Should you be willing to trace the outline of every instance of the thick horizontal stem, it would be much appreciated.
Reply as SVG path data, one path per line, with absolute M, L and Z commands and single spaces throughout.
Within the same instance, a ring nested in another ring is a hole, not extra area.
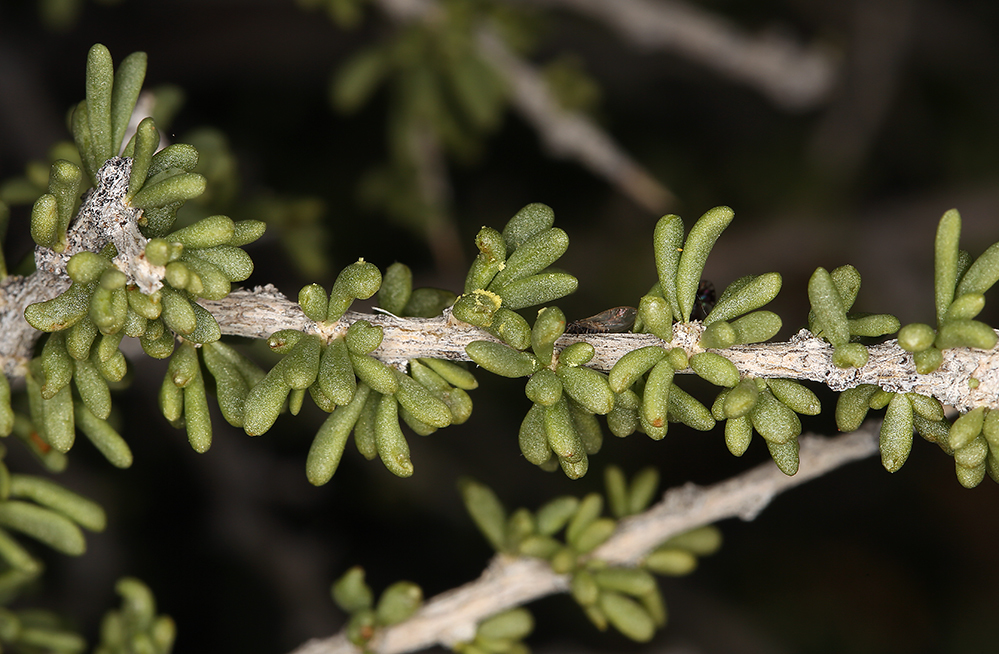
M 915 393 L 932 396 L 963 411 L 979 406 L 999 408 L 999 345 L 990 350 L 959 348 L 945 350 L 943 363 L 937 371 L 924 375 L 916 373 L 912 355 L 900 348 L 894 340 L 868 347 L 869 361 L 861 368 L 838 368 L 832 364 L 832 346 L 802 329 L 787 342 L 744 345 L 718 351 L 731 360 L 745 377 L 782 378 L 818 382 L 838 391 L 864 384 L 873 384 L 892 392 Z M 391 315 L 348 312 L 343 319 L 349 322 L 364 319 L 384 329 L 383 344 L 372 354 L 385 362 L 400 366 L 410 359 L 426 357 L 470 361 L 464 349 L 472 340 L 498 340 L 484 331 L 454 319 L 446 310 L 444 315 L 436 318 L 399 318 Z M 263 338 L 280 329 L 319 331 L 319 327 L 305 316 L 297 306 L 271 286 L 252 290 L 238 290 L 221 301 L 201 303 L 217 317 L 225 334 Z M 701 331 L 699 322 L 674 324 L 674 337 L 669 343 L 649 334 L 565 334 L 556 344 L 560 348 L 580 340 L 592 343 L 596 354 L 588 366 L 606 372 L 627 352 L 644 346 L 679 347 L 691 354 L 704 350 L 697 344 Z

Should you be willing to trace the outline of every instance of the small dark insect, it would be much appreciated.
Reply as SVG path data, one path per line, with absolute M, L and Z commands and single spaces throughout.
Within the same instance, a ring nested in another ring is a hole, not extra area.
M 637 311 L 634 307 L 620 306 L 602 312 L 590 317 L 569 323 L 566 328 L 566 333 L 586 334 L 599 333 L 619 333 L 628 331 L 635 323 Z
M 709 280 L 701 279 L 699 283 L 695 298 L 693 318 L 703 320 L 711 312 L 715 305 L 717 300 L 714 285 Z

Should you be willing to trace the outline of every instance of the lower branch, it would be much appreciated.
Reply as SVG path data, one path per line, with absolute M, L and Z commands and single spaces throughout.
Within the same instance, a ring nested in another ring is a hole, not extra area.
M 858 431 L 832 438 L 809 435 L 800 438 L 800 465 L 797 475 L 787 477 L 770 461 L 726 481 L 706 487 L 689 484 L 667 491 L 661 501 L 642 514 L 622 520 L 615 534 L 591 555 L 613 565 L 634 565 L 651 550 L 673 536 L 731 517 L 752 520 L 780 493 L 825 474 L 841 466 L 877 453 L 880 421 L 868 421 Z M 551 594 L 568 591 L 569 576 L 555 574 L 545 561 L 497 555 L 478 580 L 434 597 L 409 620 L 385 629 L 368 644 L 368 650 L 380 654 L 396 654 L 420 650 L 439 644 L 446 646 L 473 639 L 477 623 L 490 616 Z M 294 650 L 293 654 L 354 654 L 359 651 L 342 633 L 325 639 L 315 639 Z

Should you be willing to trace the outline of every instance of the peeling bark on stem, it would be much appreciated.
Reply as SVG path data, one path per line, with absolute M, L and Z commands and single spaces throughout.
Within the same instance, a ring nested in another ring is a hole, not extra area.
M 944 350 L 944 362 L 938 370 L 925 376 L 916 373 L 912 356 L 899 348 L 895 339 L 869 347 L 869 362 L 860 369 L 840 369 L 831 364 L 832 346 L 803 329 L 787 342 L 736 346 L 718 352 L 730 359 L 744 376 L 816 381 L 838 391 L 864 384 L 874 384 L 893 392 L 911 392 L 932 396 L 963 411 L 980 405 L 999 410 L 999 344 L 991 350 L 960 348 Z M 453 318 L 448 311 L 436 318 L 399 318 L 389 315 L 347 311 L 342 320 L 346 325 L 362 318 L 384 330 L 383 343 L 372 355 L 401 369 L 409 359 L 424 357 L 469 361 L 464 347 L 474 340 L 498 340 L 490 334 Z M 306 317 L 297 304 L 271 286 L 235 290 L 222 300 L 199 302 L 214 315 L 224 334 L 262 339 L 281 329 L 294 329 L 322 335 L 330 333 L 329 326 L 320 326 Z M 50 274 L 37 273 L 28 278 L 8 278 L 0 288 L 0 324 L 6 337 L 0 340 L 0 361 L 9 376 L 21 376 L 32 346 L 40 334 L 23 322 L 23 309 L 30 303 L 49 299 L 65 288 L 63 280 Z M 692 354 L 703 350 L 697 344 L 701 331 L 700 323 L 674 324 L 674 337 L 669 343 L 649 334 L 566 334 L 555 343 L 559 349 L 581 340 L 594 345 L 595 355 L 588 366 L 606 373 L 625 353 L 643 346 L 680 347 Z M 17 332 L 17 321 L 25 324 Z

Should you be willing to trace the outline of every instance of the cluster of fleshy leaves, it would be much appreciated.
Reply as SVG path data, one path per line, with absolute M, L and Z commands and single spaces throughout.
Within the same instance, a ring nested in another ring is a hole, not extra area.
M 121 147 L 145 72 L 145 53 L 127 56 L 115 72 L 107 48 L 98 44 L 89 51 L 87 69 L 87 98 L 72 111 L 71 123 L 81 165 L 59 159 L 51 165 L 49 191 L 34 203 L 30 230 L 38 246 L 60 252 L 67 250 L 67 231 L 76 213 L 84 179 L 97 186 L 109 176 L 119 174 L 123 165 L 129 167 L 122 203 L 142 211 L 138 226 L 145 241 L 144 260 L 162 271 L 160 289 L 135 283 L 130 271 L 119 268 L 114 243 L 93 244 L 101 251 L 77 251 L 66 261 L 66 272 L 72 283 L 65 292 L 50 300 L 28 306 L 24 318 L 37 330 L 51 333 L 40 354 L 29 366 L 27 381 L 31 422 L 36 433 L 49 446 L 64 454 L 73 444 L 77 426 L 115 466 L 127 467 L 133 458 L 128 446 L 108 421 L 111 411 L 110 385 L 121 383 L 128 369 L 119 347 L 124 336 L 138 338 L 147 355 L 164 359 L 173 353 L 177 336 L 182 338 L 178 359 L 190 359 L 191 343 L 207 344 L 218 340 L 222 333 L 213 316 L 196 302 L 199 298 L 218 300 L 229 294 L 231 283 L 245 280 L 254 269 L 250 257 L 240 248 L 262 236 L 265 224 L 251 220 L 235 222 L 223 215 L 209 216 L 183 228 L 174 229 L 175 214 L 185 201 L 200 194 L 205 188 L 205 177 L 192 172 L 199 155 L 192 146 L 177 143 L 157 151 L 160 135 L 151 117 L 141 121 L 129 142 Z M 207 449 L 211 434 L 203 387 L 197 393 L 200 376 L 188 367 L 180 387 L 191 385 L 186 412 L 189 433 L 197 432 L 198 449 Z M 115 157 L 120 150 L 129 160 Z
M 552 227 L 550 210 L 542 205 L 529 205 L 500 234 L 484 227 L 477 239 L 480 251 L 466 282 L 465 294 L 456 302 L 453 315 L 488 330 L 504 342 L 474 341 L 465 350 L 472 360 L 493 373 L 509 377 L 529 377 L 525 391 L 532 404 L 520 428 L 519 441 L 525 459 L 550 471 L 560 467 L 571 479 L 583 476 L 588 468 L 588 456 L 600 450 L 603 432 L 595 415 L 606 415 L 609 430 L 620 438 L 639 431 L 658 441 L 665 437 L 670 420 L 704 431 L 712 429 L 718 420 L 726 420 L 726 440 L 736 456 L 745 452 L 754 428 L 763 436 L 780 468 L 791 475 L 797 468 L 797 437 L 802 429 L 795 412 L 815 415 L 820 405 L 812 392 L 789 380 L 743 380 L 737 368 L 721 354 L 703 351 L 689 355 L 683 349 L 648 346 L 626 353 L 607 375 L 585 366 L 594 357 L 594 347 L 583 339 L 558 349 L 555 344 L 567 328 L 563 313 L 555 306 L 541 310 L 532 329 L 512 309 L 517 307 L 517 295 L 511 302 L 508 289 L 528 284 L 565 251 L 560 229 Z M 649 332 L 665 341 L 673 340 L 674 322 L 689 323 L 703 288 L 700 276 L 710 249 L 734 216 L 728 207 L 718 207 L 707 212 L 691 229 L 685 240 L 682 220 L 673 214 L 662 218 L 655 229 L 654 248 L 659 280 L 639 304 L 634 331 Z M 730 284 L 704 318 L 699 347 L 724 349 L 733 345 L 768 340 L 781 328 L 780 318 L 771 312 L 757 310 L 776 297 L 782 281 L 777 272 L 744 277 Z M 712 410 L 674 384 L 674 372 L 688 369 L 723 389 Z M 532 296 L 539 304 L 550 299 Z
M 125 576 L 117 582 L 115 589 L 122 599 L 120 609 L 108 611 L 103 618 L 100 629 L 100 641 L 93 650 L 94 654 L 170 654 L 177 633 L 174 621 L 167 615 L 157 615 L 155 600 L 151 591 L 141 580 Z M 33 609 L 14 610 L 0 607 L 0 645 L 21 652 L 46 652 L 54 654 L 79 654 L 86 650 L 87 643 L 81 635 L 69 629 L 62 618 L 48 611 Z
M 116 582 L 116 590 L 122 598 L 121 609 L 107 611 L 101 624 L 99 644 L 93 650 L 94 654 L 168 654 L 172 649 L 176 633 L 175 624 L 169 616 L 156 614 L 155 600 L 149 588 L 137 578 L 125 577 Z M 34 609 L 9 609 L 0 607 L 0 645 L 18 652 L 44 652 L 54 654 L 81 654 L 88 645 L 83 637 L 67 627 L 64 620 L 52 612 Z
M 850 312 L 861 286 L 861 275 L 852 265 L 843 265 L 830 272 L 819 266 L 809 280 L 808 292 L 811 308 L 808 318 L 809 330 L 813 335 L 823 338 L 833 346 L 832 363 L 839 368 L 860 368 L 868 362 L 868 349 L 861 343 L 861 339 L 876 338 L 895 333 L 899 330 L 900 323 L 896 317 L 890 314 L 875 314 Z
M 481 483 L 468 479 L 462 480 L 460 487 L 467 510 L 489 543 L 500 553 L 539 558 L 549 562 L 554 572 L 571 576 L 570 591 L 594 625 L 603 631 L 610 625 L 631 639 L 642 642 L 650 640 L 656 629 L 665 625 L 667 617 L 666 607 L 653 574 L 676 576 L 688 574 L 696 568 L 699 557 L 713 554 L 721 545 L 720 531 L 709 525 L 667 540 L 649 553 L 634 567 L 614 566 L 592 556 L 593 551 L 612 536 L 620 519 L 643 512 L 656 496 L 660 476 L 654 468 L 643 469 L 629 481 L 618 467 L 610 466 L 605 471 L 606 498 L 598 493 L 591 493 L 582 498 L 563 496 L 551 500 L 534 512 L 521 507 L 509 514 L 493 491 Z M 606 505 L 614 517 L 602 516 Z
M 724 419 L 726 445 L 738 457 L 747 450 L 754 430 L 762 436 L 777 466 L 788 475 L 796 473 L 798 462 L 798 436 L 802 429 L 797 414 L 816 415 L 821 408 L 813 392 L 790 379 L 746 379 L 722 352 L 700 351 L 689 353 L 679 348 L 667 349 L 653 345 L 627 352 L 612 368 L 607 378 L 616 398 L 614 408 L 608 415 L 608 427 L 619 438 L 640 431 L 657 440 L 665 437 L 669 422 L 679 422 L 705 432 Z M 641 300 L 634 330 L 649 332 L 668 342 L 674 336 L 674 323 L 689 323 L 702 291 L 701 273 L 714 243 L 735 216 L 730 208 L 722 206 L 707 211 L 691 228 L 685 239 L 682 218 L 667 214 L 657 223 L 653 242 L 658 281 Z M 781 287 L 781 275 L 773 272 L 741 277 L 727 286 L 704 318 L 698 345 L 702 350 L 723 350 L 734 345 L 762 342 L 776 335 L 783 323 L 775 313 L 759 309 L 775 298 Z M 675 373 L 687 369 L 722 389 L 709 409 L 674 383 Z
M 94 654 L 168 654 L 172 649 L 176 634 L 176 627 L 172 617 L 165 615 L 158 615 L 154 596 L 146 584 L 134 577 L 126 577 L 119 580 L 116 585 L 116 591 L 122 598 L 120 609 L 108 611 L 102 621 L 100 629 L 100 642 L 94 650 Z
M 944 408 L 936 398 L 913 393 L 892 393 L 869 383 L 842 392 L 837 401 L 836 418 L 839 429 L 849 431 L 858 428 L 870 410 L 887 408 L 880 435 L 880 451 L 884 467 L 891 472 L 899 470 L 910 455 L 914 431 L 954 458 L 956 475 L 962 485 L 969 488 L 977 486 L 987 474 L 999 482 L 999 412 L 984 406 L 972 408 L 952 422 L 945 417 Z M 999 243 L 992 244 L 973 262 L 969 253 L 959 249 L 961 222 L 957 210 L 949 210 L 939 221 L 935 242 L 935 300 L 937 328 L 921 323 L 909 324 L 898 330 L 898 346 L 912 354 L 917 373 L 931 374 L 943 363 L 943 350 L 960 347 L 992 349 L 999 340 L 993 327 L 974 319 L 985 306 L 984 294 L 999 280 Z M 837 293 L 833 299 L 850 298 L 844 304 L 848 310 L 859 284 L 859 274 L 848 265 L 828 274 Z M 856 321 L 851 316 L 849 331 L 854 336 Z M 880 315 L 865 318 L 876 319 L 889 326 Z M 866 362 L 866 352 L 856 365 Z
M 934 279 L 934 301 L 937 325 L 936 329 L 924 323 L 910 323 L 899 331 L 898 339 L 900 347 L 912 353 L 919 373 L 928 374 L 936 370 L 943 361 L 942 350 L 959 347 L 992 349 L 999 338 L 992 327 L 975 319 L 985 306 L 984 294 L 999 281 L 999 243 L 992 244 L 973 263 L 969 253 L 959 248 L 961 225 L 960 213 L 953 209 L 945 213 L 939 223 L 935 240 Z
M 373 591 L 366 582 L 363 568 L 356 566 L 349 570 L 332 585 L 331 592 L 334 602 L 350 616 L 345 629 L 349 641 L 362 648 L 374 637 L 379 627 L 385 627 L 400 623 L 412 616 L 423 605 L 423 591 L 417 584 L 409 581 L 397 581 L 384 590 L 376 602 Z
M 284 356 L 267 374 L 226 344 L 214 343 L 201 347 L 205 364 L 215 378 L 220 407 L 227 422 L 257 436 L 269 430 L 285 407 L 293 414 L 300 412 L 306 394 L 329 415 L 316 434 L 305 465 L 309 481 L 318 486 L 329 481 L 340 463 L 349 434 L 353 431 L 357 448 L 369 460 L 379 456 L 389 471 L 405 478 L 413 473 L 408 444 L 401 428 L 400 419 L 421 436 L 468 419 L 472 406 L 467 391 L 477 387 L 476 379 L 461 365 L 439 359 L 415 359 L 409 362 L 409 375 L 370 355 L 381 343 L 384 331 L 366 320 L 342 321 L 343 315 L 355 299 L 367 299 L 379 292 L 379 302 L 395 315 L 437 315 L 454 300 L 454 294 L 438 289 L 412 289 L 412 274 L 402 263 L 391 266 L 384 277 L 375 265 L 360 260 L 342 269 L 329 293 L 315 283 L 301 289 L 298 301 L 305 315 L 317 325 L 313 331 L 283 330 L 269 336 L 270 348 Z M 183 400 L 176 391 L 173 405 L 178 413 Z M 197 369 L 195 359 L 189 367 L 193 374 Z

